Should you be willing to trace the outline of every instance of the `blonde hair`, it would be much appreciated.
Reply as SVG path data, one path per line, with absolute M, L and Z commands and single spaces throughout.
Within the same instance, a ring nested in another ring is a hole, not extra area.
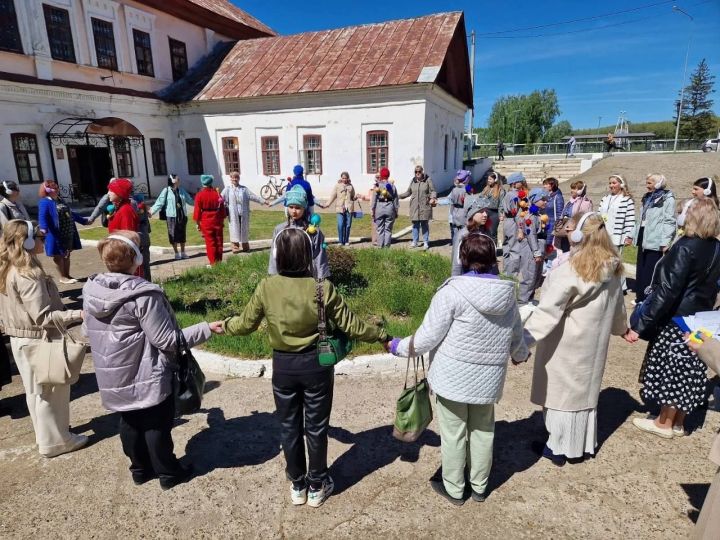
M 97 247 L 104 264 L 110 272 L 123 273 L 129 273 L 135 263 L 135 251 L 123 241 L 109 238 L 105 238 L 99 242 Z M 129 239 L 139 247 L 140 243 L 140 238 L 138 234 L 132 231 L 121 230 L 113 232 L 113 235 L 123 236 Z
M 649 174 L 646 176 L 646 180 L 651 180 L 655 184 L 660 184 L 660 188 L 662 189 L 666 188 L 667 184 L 667 180 L 665 176 L 661 174 L 655 173 L 653 174 Z
M 26 250 L 23 245 L 29 234 L 27 223 L 22 220 L 10 220 L 3 228 L 0 244 L 0 293 L 6 294 L 6 287 L 7 277 L 11 269 L 15 268 L 19 274 L 28 276 L 47 277 L 36 255 L 30 251 Z M 32 235 L 38 234 L 37 226 L 33 225 Z
M 491 172 L 488 176 L 488 178 L 492 176 L 495 180 L 495 184 L 492 186 L 486 185 L 482 192 L 481 191 L 481 195 L 486 197 L 490 195 L 493 199 L 497 199 L 500 197 L 502 188 L 502 183 L 500 180 L 499 175 L 495 172 Z
M 619 174 L 613 174 L 608 177 L 608 181 L 614 178 L 620 184 L 622 192 L 625 196 L 632 198 L 632 195 L 626 181 Z
M 576 246 L 576 250 L 570 259 L 571 265 L 578 275 L 585 281 L 591 283 L 601 282 L 607 274 L 608 267 L 614 267 L 612 274 L 619 277 L 623 274 L 624 269 L 618 252 L 605 228 L 605 222 L 601 216 L 594 213 L 585 220 L 582 228 L 583 240 Z M 576 226 L 584 214 L 576 214 L 572 219 Z
M 684 226 L 684 235 L 696 237 L 704 239 L 708 239 L 720 236 L 720 213 L 717 206 L 713 200 L 708 197 L 703 199 L 697 199 L 691 204 L 687 210 Z

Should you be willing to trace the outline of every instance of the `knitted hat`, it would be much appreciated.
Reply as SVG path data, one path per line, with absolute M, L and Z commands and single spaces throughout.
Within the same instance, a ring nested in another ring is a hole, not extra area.
M 299 206 L 303 208 L 307 208 L 307 195 L 305 191 L 302 186 L 296 185 L 290 190 L 286 192 L 285 201 L 285 206 L 295 205 Z
M 298 164 L 299 165 L 294 166 L 293 170 L 293 174 L 296 176 L 301 176 L 304 174 L 304 170 L 303 166 Z
M 549 200 L 549 196 L 548 192 L 541 188 L 533 188 L 530 193 L 528 198 L 530 202 L 534 202 L 540 200 L 545 200 L 545 201 Z
M 383 167 L 382 169 L 381 167 L 379 174 L 381 179 L 385 180 L 389 179 L 390 175 L 390 172 L 388 168 L 387 167 Z
M 205 175 L 201 175 L 200 180 L 201 184 L 206 187 L 208 187 L 212 185 L 214 181 L 214 177 L 211 175 L 203 174 Z
M 473 200 L 473 201 L 467 210 L 466 215 L 466 219 L 469 220 L 476 214 L 485 211 L 486 213 L 491 203 L 491 201 L 486 197 L 480 196 Z
M 456 179 L 464 183 L 467 183 L 470 179 L 470 171 L 464 170 L 458 170 L 456 174 Z
M 133 186 L 132 182 L 128 179 L 124 178 L 118 178 L 110 182 L 108 186 L 108 190 L 116 195 L 123 200 L 129 200 L 131 196 L 133 190 Z
M 507 176 L 507 182 L 510 186 L 511 185 L 518 182 L 523 182 L 526 180 L 522 172 L 514 172 Z

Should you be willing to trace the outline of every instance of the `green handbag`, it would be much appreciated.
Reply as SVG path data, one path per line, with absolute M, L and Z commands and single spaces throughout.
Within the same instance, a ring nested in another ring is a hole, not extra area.
M 413 335 L 410 344 L 410 355 L 407 360 L 406 374 L 404 388 L 397 401 L 395 418 L 393 430 L 393 437 L 404 442 L 415 442 L 421 435 L 433 419 L 433 415 L 430 400 L 430 389 L 425 374 L 424 357 L 415 356 Z M 408 375 L 411 361 L 413 363 L 415 384 L 408 388 Z M 422 367 L 422 378 L 418 380 L 419 367 Z
M 318 308 L 318 322 L 319 338 L 317 347 L 318 353 L 318 361 L 321 366 L 333 366 L 346 357 L 352 350 L 352 342 L 345 333 L 336 328 L 329 336 L 327 333 L 327 323 L 325 314 L 324 287 L 323 285 L 324 279 L 319 279 L 316 283 L 316 300 Z

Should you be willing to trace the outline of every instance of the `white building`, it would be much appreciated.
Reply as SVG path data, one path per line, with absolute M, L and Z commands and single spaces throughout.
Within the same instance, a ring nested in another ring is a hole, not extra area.
M 270 176 L 287 177 L 296 163 L 302 162 L 317 194 L 328 193 L 342 171 L 349 171 L 356 185 L 364 188 L 380 167 L 388 165 L 402 189 L 411 177 L 414 164 L 422 164 L 439 186 L 448 186 L 456 169 L 462 166 L 462 137 L 465 114 L 472 100 L 463 14 L 445 13 L 414 19 L 278 37 L 271 29 L 224 0 L 0 0 L 0 179 L 20 180 L 25 203 L 35 204 L 37 182 L 56 177 L 66 195 L 77 198 L 102 194 L 111 176 L 126 176 L 155 196 L 165 184 L 167 173 L 179 173 L 190 190 L 195 190 L 201 172 L 223 176 L 239 168 L 244 182 L 258 192 Z

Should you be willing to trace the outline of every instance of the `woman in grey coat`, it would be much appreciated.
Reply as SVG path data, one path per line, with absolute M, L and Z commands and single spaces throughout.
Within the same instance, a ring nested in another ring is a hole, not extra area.
M 393 182 L 390 179 L 390 171 L 386 168 L 382 168 L 379 174 L 380 178 L 373 192 L 371 205 L 373 220 L 377 228 L 377 245 L 382 248 L 386 247 L 390 247 L 392 239 L 392 232 L 394 224 L 398 214 L 399 206 L 398 194 Z
M 174 454 L 171 433 L 175 412 L 172 384 L 173 372 L 177 367 L 176 361 L 179 327 L 171 307 L 161 288 L 133 274 L 142 263 L 139 234 L 128 231 L 118 231 L 100 242 L 97 248 L 109 272 L 91 277 L 83 287 L 84 329 L 89 338 L 101 400 L 106 409 L 121 413 L 120 434 L 123 450 L 130 460 L 130 469 L 134 483 L 139 485 L 159 476 L 161 489 L 169 489 L 192 477 L 192 467 L 182 467 Z M 211 326 L 205 321 L 182 330 L 189 347 L 205 342 L 211 335 Z
M 432 219 L 432 207 L 437 203 L 437 194 L 432 181 L 429 176 L 425 174 L 422 166 L 416 166 L 414 176 L 407 190 L 403 193 L 398 195 L 401 200 L 410 196 L 410 218 L 412 222 L 412 239 L 411 248 L 419 246 L 419 239 L 420 231 L 422 230 L 424 245 L 425 250 L 429 249 L 429 220 Z

